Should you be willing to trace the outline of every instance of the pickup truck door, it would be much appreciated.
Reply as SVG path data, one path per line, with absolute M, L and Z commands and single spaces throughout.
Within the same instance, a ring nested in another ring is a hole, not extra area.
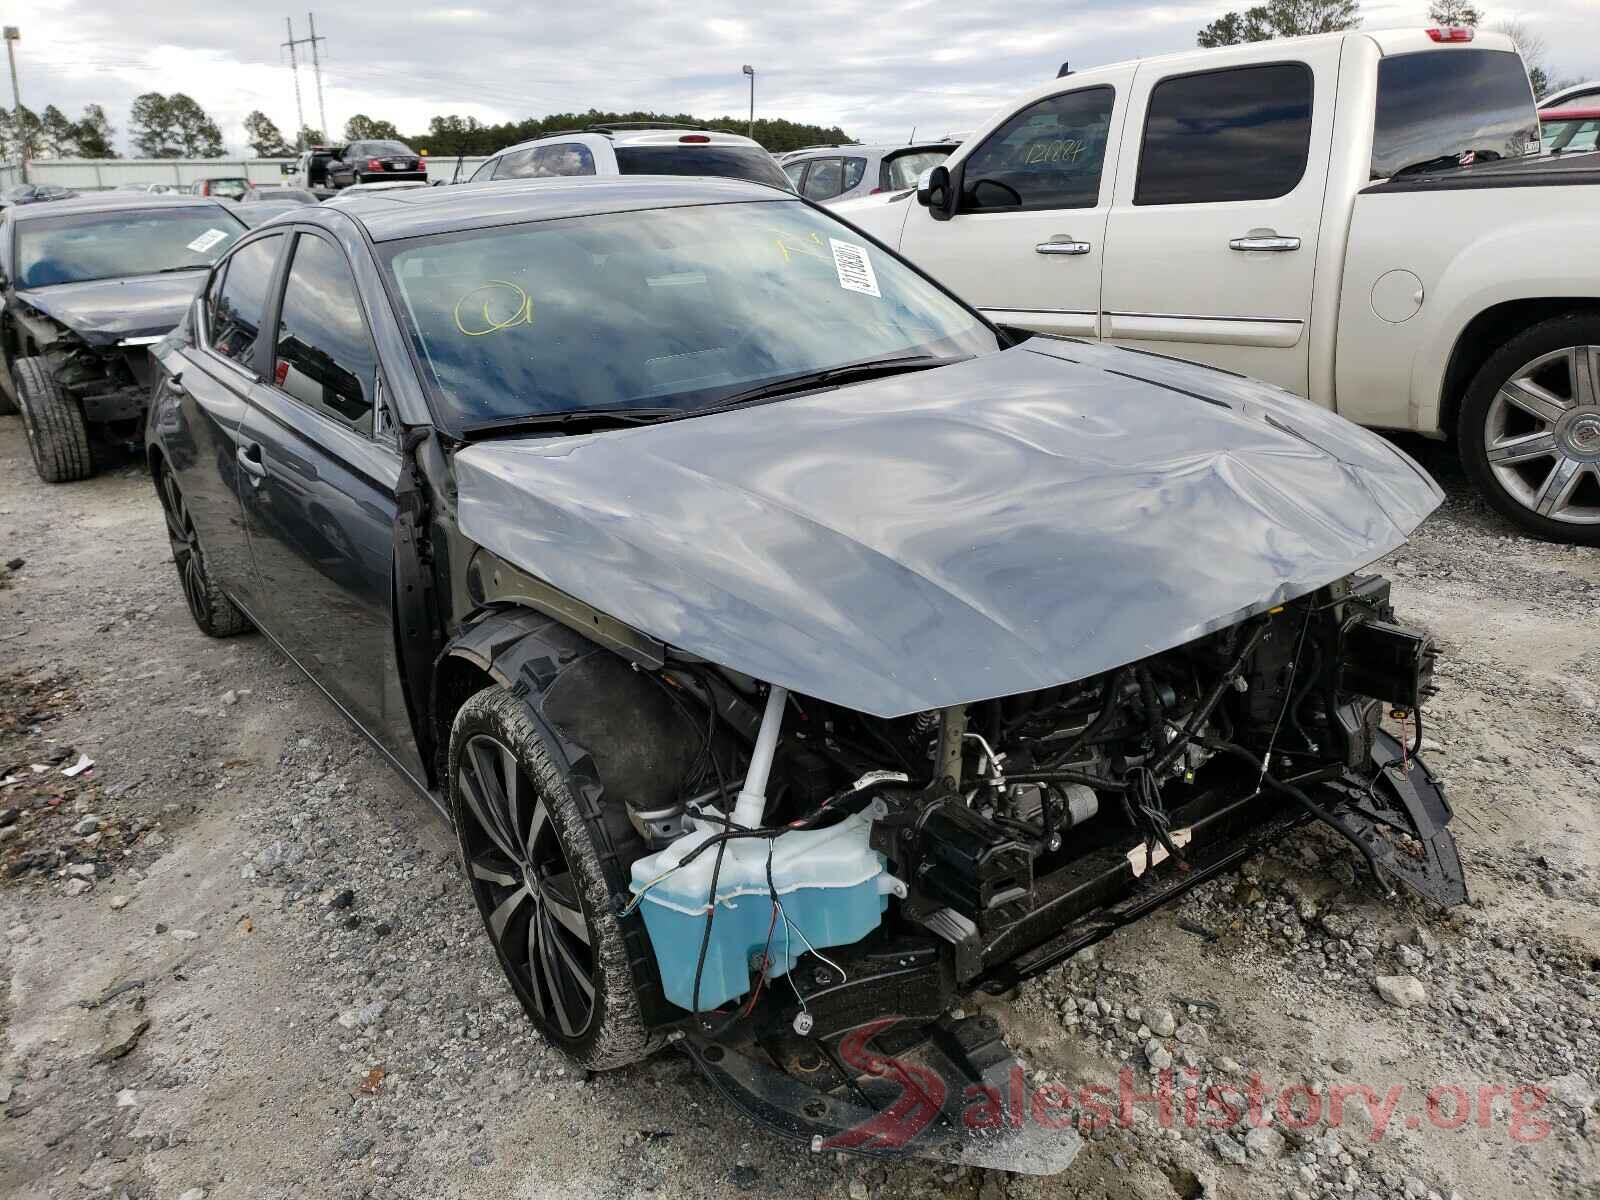
M 1297 46 L 1290 61 L 1249 62 L 1203 71 L 1147 64 L 1138 67 L 1131 91 L 1127 139 L 1140 141 L 1122 156 L 1106 237 L 1101 333 L 1109 340 L 1219 365 L 1306 394 L 1314 268 L 1326 185 L 1342 42 Z
M 1068 76 L 1058 91 L 1030 103 L 978 138 L 969 154 L 958 151 L 950 167 L 958 198 L 955 214 L 943 221 L 912 199 L 899 246 L 904 255 L 993 320 L 1041 332 L 1092 337 L 1097 333 L 1104 237 L 1117 159 L 1116 147 L 1134 67 L 1074 89 Z

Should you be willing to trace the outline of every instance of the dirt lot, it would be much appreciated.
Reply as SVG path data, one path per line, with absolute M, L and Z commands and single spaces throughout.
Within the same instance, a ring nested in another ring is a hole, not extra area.
M 731 1112 L 672 1053 L 625 1072 L 586 1079 L 532 1033 L 500 977 L 453 862 L 451 836 L 281 656 L 259 637 L 213 642 L 196 632 L 183 605 L 149 482 L 131 465 L 64 488 L 37 483 L 15 417 L 0 418 L 0 564 L 0 692 L 0 793 L 0 931 L 0 1195 L 140 1197 L 727 1196 L 1195 1197 L 1596 1196 L 1600 1187 L 1600 554 L 1525 541 L 1473 499 L 1446 455 L 1429 455 L 1452 499 L 1387 566 L 1403 612 L 1434 630 L 1447 653 L 1426 744 L 1451 793 L 1474 901 L 1450 914 L 1377 896 L 1346 847 L 1313 830 L 1005 999 L 986 1001 L 1031 1069 L 1027 1085 L 1109 1086 L 1113 1113 L 1066 1174 L 1047 1180 L 932 1164 L 843 1159 L 778 1142 Z M 1257 1077 L 1265 1118 L 1230 1128 L 1206 1103 L 1188 1120 L 1184 1089 L 1248 1088 Z M 1156 1099 L 1132 1100 L 1129 1124 L 1115 1118 L 1121 1068 L 1136 1096 L 1151 1093 L 1151 1067 L 1171 1064 L 1177 1091 L 1169 1120 Z M 1400 990 L 1391 1004 L 1374 987 L 1376 977 L 1412 977 Z

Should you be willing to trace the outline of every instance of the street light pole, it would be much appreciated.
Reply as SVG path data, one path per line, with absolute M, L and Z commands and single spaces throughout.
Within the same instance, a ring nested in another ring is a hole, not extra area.
M 748 135 L 753 139 L 755 69 L 750 65 L 745 63 L 742 67 L 742 73 L 749 77 L 749 118 Z
M 18 26 L 3 26 L 3 36 L 7 49 L 14 102 L 13 116 L 18 129 L 21 130 L 21 103 L 14 48 L 15 44 L 21 38 Z M 26 184 L 28 160 L 31 150 L 31 141 L 24 131 L 21 146 L 20 165 L 21 181 Z

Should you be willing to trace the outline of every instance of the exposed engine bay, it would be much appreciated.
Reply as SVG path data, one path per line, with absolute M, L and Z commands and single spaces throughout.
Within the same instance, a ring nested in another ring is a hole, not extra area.
M 825 1035 L 887 1010 L 874 982 L 891 991 L 895 1010 L 937 1014 L 960 990 L 1004 986 L 1042 970 L 1302 820 L 1322 820 L 1352 842 L 1386 890 L 1395 878 L 1446 904 L 1465 897 L 1442 813 L 1417 796 L 1409 781 L 1436 653 L 1427 636 L 1394 622 L 1385 579 L 1356 576 L 1195 642 L 1102 675 L 1045 691 L 893 719 L 866 716 L 755 684 L 704 664 L 667 663 L 659 677 L 705 733 L 674 805 L 630 815 L 656 853 L 634 864 L 634 895 L 625 912 L 643 911 L 670 1001 L 720 1030 L 743 1020 Z M 1406 742 L 1380 732 L 1385 713 L 1410 732 Z M 886 953 L 897 965 L 883 978 L 872 957 Z

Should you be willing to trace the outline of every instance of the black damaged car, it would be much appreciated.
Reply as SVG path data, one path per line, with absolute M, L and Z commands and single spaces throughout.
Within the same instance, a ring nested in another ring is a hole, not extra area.
M 260 629 L 306 670 L 414 788 L 454 822 L 467 886 L 511 986 L 542 1033 L 585 1067 L 620 1068 L 673 1041 L 737 1104 L 816 1147 L 916 1151 L 1025 1170 L 1055 1170 L 1071 1157 L 1077 1135 L 1017 1128 L 974 1142 L 959 1119 L 970 1085 L 1006 1086 L 1016 1065 L 988 1018 L 951 1015 L 961 994 L 1014 986 L 1312 820 L 1337 829 L 1386 892 L 1400 882 L 1443 904 L 1466 897 L 1446 801 L 1416 752 L 1435 654 L 1428 637 L 1396 619 L 1386 581 L 1361 569 L 1402 543 L 1442 498 L 1425 473 L 1389 443 L 1275 387 L 1151 354 L 1000 329 L 848 224 L 788 193 L 744 181 L 643 177 L 391 192 L 288 215 L 243 237 L 217 265 L 178 332 L 162 344 L 147 449 L 188 607 L 208 635 Z
M 7 209 L 0 221 L 0 412 L 21 411 L 35 467 L 43 480 L 54 483 L 88 478 L 95 468 L 89 435 L 139 446 L 152 380 L 149 349 L 177 325 L 211 265 L 244 230 L 246 225 L 216 200 L 117 192 L 48 204 Z

